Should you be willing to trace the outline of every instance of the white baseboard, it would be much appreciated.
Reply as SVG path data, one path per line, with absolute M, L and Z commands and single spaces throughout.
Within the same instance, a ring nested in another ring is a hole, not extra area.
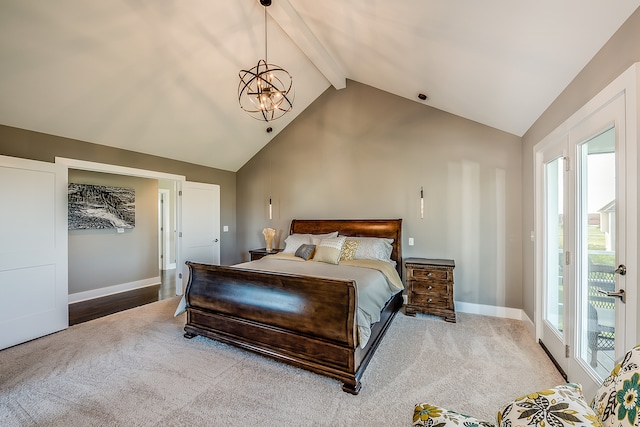
M 455 301 L 455 308 L 457 312 L 482 315 L 503 318 L 516 319 L 524 322 L 525 326 L 532 336 L 535 336 L 535 325 L 522 309 L 495 306 Z M 404 304 L 407 304 L 407 295 L 403 295 Z
M 535 325 L 533 321 L 528 317 L 524 311 L 522 313 L 523 318 L 522 320 L 530 335 L 534 341 L 536 338 Z
M 522 309 L 485 305 L 472 303 L 460 302 L 455 302 L 456 311 L 473 314 L 477 314 L 503 318 L 513 319 L 522 321 L 525 327 L 532 338 L 535 339 L 535 326 L 533 322 Z
M 524 312 L 520 309 L 505 307 L 487 305 L 455 301 L 455 305 L 456 311 L 472 314 L 477 314 L 510 319 L 523 320 Z
M 132 282 L 115 285 L 97 289 L 70 294 L 68 298 L 69 304 L 80 302 L 93 299 L 115 294 L 154 285 L 161 283 L 161 278 L 158 276 Z

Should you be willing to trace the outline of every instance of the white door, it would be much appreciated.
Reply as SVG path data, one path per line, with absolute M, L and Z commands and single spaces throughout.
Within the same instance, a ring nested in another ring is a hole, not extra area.
M 3 206 L 0 210 L 0 349 L 15 345 L 68 327 L 67 206 L 67 169 L 55 164 L 0 156 L 0 198 Z
M 570 344 L 571 352 L 569 372 L 572 381 L 582 383 L 586 391 L 597 389 L 626 351 L 636 343 L 626 341 L 627 329 L 635 330 L 626 315 L 628 310 L 635 310 L 636 302 L 626 298 L 627 282 L 627 266 L 632 269 L 631 276 L 636 276 L 637 259 L 629 259 L 627 243 L 637 240 L 637 236 L 629 234 L 630 222 L 636 222 L 636 208 L 628 203 L 629 194 L 627 188 L 631 177 L 626 173 L 628 165 L 632 167 L 634 176 L 637 161 L 628 158 L 625 134 L 625 95 L 619 95 L 615 100 L 571 129 L 569 141 L 572 182 L 569 192 L 574 204 L 573 215 L 568 221 L 575 233 L 571 243 L 571 268 L 574 276 L 572 289 L 574 334 Z
M 188 283 L 188 268 L 183 264 L 187 261 L 219 265 L 220 261 L 220 189 L 219 185 L 190 182 L 186 181 L 182 185 L 181 208 L 181 224 L 182 236 L 181 240 L 180 267 L 182 274 L 183 288 Z
M 629 139 L 627 130 L 633 116 L 623 90 L 602 102 L 570 125 L 564 133 L 537 152 L 537 183 L 539 190 L 536 204 L 540 234 L 537 249 L 537 268 L 541 273 L 539 279 L 541 307 L 539 336 L 541 341 L 567 376 L 569 381 L 581 383 L 586 396 L 593 396 L 596 390 L 622 356 L 635 343 L 637 292 L 626 284 L 637 282 L 637 173 L 636 142 Z

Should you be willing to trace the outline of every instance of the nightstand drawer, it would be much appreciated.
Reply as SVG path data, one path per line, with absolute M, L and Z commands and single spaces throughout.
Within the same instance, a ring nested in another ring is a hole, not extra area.
M 450 295 L 452 290 L 451 284 L 448 282 L 439 282 L 416 280 L 411 280 L 409 288 L 412 292 L 418 293 L 436 295 Z
M 412 303 L 418 305 L 427 306 L 431 305 L 439 307 L 446 307 L 449 302 L 449 298 L 446 296 L 435 294 L 412 293 Z
M 422 268 L 418 269 L 409 269 L 409 277 L 417 279 L 425 279 L 434 280 L 447 281 L 451 280 L 450 270 L 427 269 Z

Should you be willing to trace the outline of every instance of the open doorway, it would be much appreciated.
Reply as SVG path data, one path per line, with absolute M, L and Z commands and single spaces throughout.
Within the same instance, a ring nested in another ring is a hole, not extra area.
M 157 271 L 159 275 L 121 283 L 110 284 L 85 292 L 69 293 L 68 298 L 70 315 L 73 307 L 87 308 L 91 316 L 110 314 L 103 310 L 102 314 L 97 314 L 95 304 L 107 305 L 113 303 L 116 307 L 114 312 L 164 298 L 170 298 L 183 293 L 187 277 L 185 259 L 197 260 L 214 264 L 219 264 L 220 237 L 219 232 L 219 186 L 214 184 L 190 183 L 182 176 L 159 172 L 65 158 L 56 157 L 56 164 L 60 164 L 62 168 L 97 172 L 156 180 L 158 184 L 153 190 L 153 196 L 148 214 L 154 217 L 153 234 L 149 242 L 156 241 L 152 246 L 157 246 L 159 228 L 155 223 L 159 213 L 158 202 L 159 188 L 169 190 L 169 219 L 168 236 L 164 238 L 170 248 L 163 251 L 170 256 L 165 266 L 160 263 L 157 248 L 150 258 L 149 271 Z M 128 298 L 132 294 L 142 294 L 150 289 L 154 289 L 147 302 L 138 303 Z M 186 187 L 188 197 L 195 188 L 195 202 L 211 201 L 203 206 L 192 203 L 184 203 L 184 192 Z M 200 215 L 210 219 L 210 229 L 204 230 L 202 225 L 196 220 Z M 198 257 L 198 249 L 207 248 L 210 257 L 205 260 Z M 157 286 L 158 282 L 167 283 L 167 291 L 160 295 Z M 120 300 L 127 299 L 126 304 Z M 183 226 L 186 221 L 189 227 Z M 123 269 L 112 269 L 119 272 Z M 199 241 L 200 236 L 205 243 Z
M 73 313 L 77 323 L 158 300 L 160 296 L 158 283 L 165 282 L 173 285 L 162 296 L 168 298 L 175 296 L 183 288 L 176 285 L 180 275 L 179 263 L 174 260 L 180 259 L 180 243 L 175 237 L 180 230 L 180 205 L 177 195 L 186 177 L 159 172 L 57 157 L 55 162 L 68 170 L 88 171 L 128 177 L 143 178 L 155 182 L 147 187 L 146 195 L 148 208 L 144 216 L 153 220 L 146 237 L 155 240 L 154 249 L 155 255 L 145 256 L 150 262 L 147 269 L 139 276 L 130 279 L 132 269 L 114 269 L 105 275 L 111 283 L 85 291 L 68 294 L 70 324 Z M 169 228 L 174 232 L 169 235 L 169 261 L 165 275 L 161 275 L 160 265 L 156 259 L 157 255 L 158 229 L 157 223 L 158 207 L 158 190 L 163 187 L 169 191 L 170 206 L 169 211 Z M 129 275 L 124 280 L 114 276 L 115 272 Z M 132 253 L 131 258 L 137 261 L 138 253 L 144 253 L 144 248 L 139 252 Z M 154 240 L 146 240 L 141 241 L 150 243 Z M 138 264 L 133 262 L 137 269 Z M 133 275 L 138 274 L 136 269 Z

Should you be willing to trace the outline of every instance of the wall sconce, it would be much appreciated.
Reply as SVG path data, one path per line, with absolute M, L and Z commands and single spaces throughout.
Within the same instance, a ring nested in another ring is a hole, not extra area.
M 269 220 L 271 220 L 273 219 L 272 208 L 272 200 L 270 196 L 269 201 L 269 207 L 268 205 L 269 211 Z
M 424 195 L 423 188 L 421 185 L 420 196 L 420 218 L 423 219 L 424 217 Z

